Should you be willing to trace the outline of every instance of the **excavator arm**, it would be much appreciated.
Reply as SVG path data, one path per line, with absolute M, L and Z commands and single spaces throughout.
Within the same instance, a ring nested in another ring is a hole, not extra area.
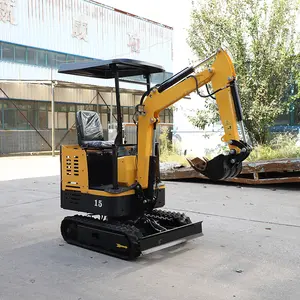
M 250 153 L 251 147 L 247 145 L 245 135 L 242 117 L 242 111 L 236 84 L 236 75 L 233 64 L 227 52 L 220 48 L 217 52 L 194 67 L 189 67 L 176 74 L 172 77 L 158 86 L 154 87 L 144 94 L 140 103 L 137 107 L 138 121 L 138 157 L 137 180 L 144 189 L 148 187 L 149 170 L 151 167 L 151 157 L 155 157 L 155 134 L 156 124 L 159 123 L 159 115 L 161 111 L 193 92 L 198 91 L 198 89 L 206 84 L 211 83 L 218 108 L 220 117 L 224 130 L 224 135 L 221 140 L 228 144 L 230 151 L 228 155 L 220 155 L 209 161 L 197 159 L 188 161 L 196 171 L 200 172 L 209 178 L 215 180 L 225 179 L 237 176 L 241 172 L 242 166 L 242 161 L 246 159 Z M 205 69 L 200 72 L 196 72 L 197 67 L 213 58 L 214 61 L 210 68 Z M 238 129 L 238 124 L 243 135 L 241 140 Z

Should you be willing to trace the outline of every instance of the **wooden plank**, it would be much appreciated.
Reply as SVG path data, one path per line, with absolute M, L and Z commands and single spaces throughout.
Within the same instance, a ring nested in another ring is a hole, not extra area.
M 247 162 L 243 163 L 243 169 L 240 175 L 233 179 L 223 180 L 226 182 L 232 182 L 244 184 L 249 184 L 253 185 L 262 184 L 293 183 L 300 182 L 300 158 L 296 158 L 294 159 L 285 159 L 265 161 L 251 162 Z M 161 170 L 161 176 L 162 180 L 169 180 L 192 179 L 196 178 L 210 180 L 200 173 L 196 172 L 193 168 L 189 167 L 185 167 L 178 165 L 178 166 L 169 168 L 165 167 Z

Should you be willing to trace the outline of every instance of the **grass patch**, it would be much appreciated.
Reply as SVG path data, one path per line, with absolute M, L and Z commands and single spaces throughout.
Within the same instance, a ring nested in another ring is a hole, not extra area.
M 258 144 L 253 146 L 253 149 L 249 156 L 245 161 L 249 162 L 253 162 L 265 160 L 283 159 L 292 158 L 300 158 L 300 147 L 297 136 L 293 134 L 289 133 L 283 133 L 285 134 L 279 133 L 281 134 L 273 134 L 270 139 L 269 142 L 263 145 Z M 214 149 L 208 150 L 206 156 L 209 160 L 210 159 L 221 153 L 228 153 L 229 147 L 225 144 L 221 144 L 223 145 L 219 145 Z
M 290 158 L 300 158 L 300 147 L 297 143 L 297 136 L 290 134 L 279 134 L 274 136 L 268 144 L 264 145 L 257 145 L 253 150 L 247 160 L 252 162 L 256 161 L 265 160 L 281 159 Z
M 300 158 L 300 145 L 296 135 L 288 133 L 284 134 L 274 134 L 268 143 L 264 145 L 258 145 L 254 146 L 252 151 L 246 162 L 253 162 L 265 160 L 283 159 L 294 158 Z M 168 130 L 163 130 L 160 136 L 160 162 L 169 162 L 181 164 L 185 166 L 189 166 L 185 156 L 180 154 L 179 146 L 175 145 L 172 145 L 171 141 L 168 138 Z M 219 154 L 223 153 L 227 153 L 229 149 L 227 145 L 219 145 L 214 149 L 208 150 L 205 155 L 208 159 L 212 159 Z
M 180 155 L 176 153 L 161 153 L 160 156 L 160 161 L 163 162 L 177 163 L 182 165 L 185 166 L 189 166 L 189 163 L 187 161 L 185 156 Z
M 169 133 L 167 128 L 162 128 L 162 131 L 159 138 L 160 142 L 160 161 L 162 162 L 166 162 L 182 164 L 183 166 L 187 166 L 189 165 L 185 157 L 186 156 L 180 155 L 179 147 L 175 144 L 172 144 L 168 137 Z

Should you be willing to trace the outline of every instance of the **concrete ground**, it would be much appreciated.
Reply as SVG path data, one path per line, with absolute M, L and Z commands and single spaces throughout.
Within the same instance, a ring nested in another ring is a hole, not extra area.
M 60 209 L 59 196 L 59 159 L 50 157 L 33 157 L 31 158 L 0 158 L 1 171 L 0 184 L 0 207 L 1 211 L 0 226 L 0 300 L 54 299 L 58 300 L 139 299 L 147 300 L 200 299 L 208 300 L 231 299 L 300 300 L 300 195 L 298 186 L 246 187 L 239 187 L 235 185 L 210 184 L 206 182 L 194 183 L 167 182 L 167 208 L 186 212 L 194 221 L 203 220 L 204 236 L 180 246 L 162 250 L 142 257 L 137 262 L 127 262 L 66 244 L 61 238 L 59 227 L 63 216 L 75 213 Z

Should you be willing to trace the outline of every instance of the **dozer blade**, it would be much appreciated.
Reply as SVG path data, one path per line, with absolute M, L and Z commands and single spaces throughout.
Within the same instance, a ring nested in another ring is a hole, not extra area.
M 203 236 L 202 227 L 202 221 L 188 224 L 187 225 L 183 225 L 157 233 L 143 237 L 140 241 L 140 245 L 141 251 L 146 252 L 146 250 L 151 250 L 151 252 L 161 247 L 162 248 L 170 246 L 172 243 L 176 244 L 180 242 L 185 242 L 191 239 L 194 239 L 198 237 Z
M 231 150 L 229 155 L 221 154 L 210 160 L 208 160 L 205 158 L 201 159 L 197 157 L 191 160 L 187 158 L 187 160 L 192 168 L 196 171 L 202 174 L 208 178 L 215 181 L 219 180 L 223 180 L 227 179 L 234 178 L 240 174 L 242 170 L 242 163 L 249 155 L 252 148 L 242 141 L 231 141 L 230 144 L 240 148 L 241 152 L 237 154 L 235 150 Z

